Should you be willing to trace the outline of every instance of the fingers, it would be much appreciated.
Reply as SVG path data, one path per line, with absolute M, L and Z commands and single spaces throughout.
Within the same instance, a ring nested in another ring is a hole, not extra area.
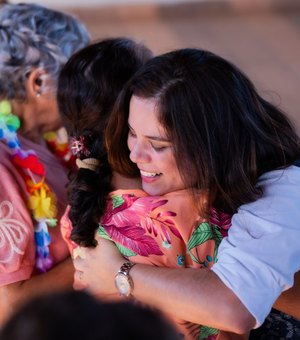
M 87 253 L 87 248 L 82 247 L 78 246 L 79 247 L 74 248 L 72 254 L 73 264 L 76 271 L 78 271 L 82 272 L 83 271 L 83 267 L 84 261 L 86 258 Z
M 84 259 L 86 258 L 86 248 L 79 246 L 73 249 L 73 251 L 72 255 L 73 259 L 79 258 Z
M 73 265 L 75 269 L 74 276 L 73 288 L 76 290 L 81 290 L 86 288 L 87 286 L 87 281 L 86 283 L 84 272 L 86 265 L 85 261 L 87 257 L 87 248 L 78 246 L 73 250 L 72 257 L 73 261 Z
M 85 267 L 84 266 L 85 262 L 84 261 L 86 260 L 77 257 L 77 258 L 73 260 L 73 264 L 75 269 L 75 271 L 82 272 L 83 272 Z
M 82 282 L 83 276 L 83 272 L 78 270 L 76 270 L 74 274 L 74 279 L 79 282 Z
M 77 270 L 74 273 L 74 279 L 73 288 L 76 290 L 81 290 L 86 288 L 86 283 L 84 281 L 84 272 Z

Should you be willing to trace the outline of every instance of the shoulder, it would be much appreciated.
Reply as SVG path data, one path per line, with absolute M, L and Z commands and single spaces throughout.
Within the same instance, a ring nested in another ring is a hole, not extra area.
M 1 156 L 0 160 L 1 164 L 3 164 L 7 162 L 5 161 L 9 161 L 10 151 L 7 145 L 4 143 L 0 141 L 0 158 Z
M 115 190 L 110 193 L 110 198 L 117 196 L 124 196 L 126 195 L 138 197 L 145 197 L 149 195 L 144 191 L 140 189 L 117 189 L 119 190 Z
M 161 206 L 163 209 L 170 208 L 180 211 L 184 212 L 188 208 L 194 207 L 194 199 L 191 193 L 187 190 L 182 190 L 168 193 L 164 195 L 158 196 L 151 196 L 142 190 L 138 189 L 133 189 L 131 190 L 119 190 L 113 191 L 110 195 L 111 199 L 115 200 L 121 198 L 127 202 L 127 205 L 136 205 L 143 206 L 141 205 L 149 206 L 157 208 Z
M 0 199 L 9 199 L 9 198 L 13 201 L 18 201 L 21 196 L 23 201 L 28 194 L 26 190 L 26 186 L 24 181 L 20 174 L 12 163 L 10 159 L 10 155 L 9 151 L 5 149 L 0 141 L 0 174 L 1 182 Z
M 294 219 L 300 216 L 299 201 L 300 203 L 300 168 L 295 166 L 291 166 L 281 170 L 277 170 L 266 173 L 259 178 L 257 185 L 262 187 L 263 193 L 261 197 L 255 201 L 241 206 L 238 211 L 238 214 L 247 212 L 252 213 L 256 216 L 268 217 L 272 220 L 275 218 L 280 219 Z
M 257 184 L 263 187 L 263 195 L 255 201 L 241 206 L 232 218 L 232 224 L 227 237 L 222 240 L 218 254 L 218 262 L 213 266 L 213 270 L 227 286 L 231 288 L 249 310 L 256 318 L 259 324 L 263 321 L 280 292 L 292 286 L 294 275 L 300 268 L 300 250 L 299 246 L 300 232 L 300 211 L 299 207 L 300 197 L 300 168 L 292 166 L 285 169 L 268 172 L 261 176 Z
M 280 186 L 282 190 L 289 189 L 294 185 L 299 185 L 300 183 L 300 167 L 296 166 L 289 166 L 288 168 L 271 171 L 264 174 L 258 179 L 257 185 L 263 187 L 263 188 L 267 195 L 271 189 L 272 191 L 274 188 L 278 188 Z
M 291 167 L 266 173 L 258 180 L 258 185 L 262 185 L 263 189 L 263 193 L 261 197 L 255 201 L 241 206 L 238 210 L 232 217 L 232 224 L 228 234 L 228 241 L 222 242 L 223 246 L 227 245 L 228 249 L 234 246 L 237 253 L 239 248 L 246 253 L 251 254 L 256 256 L 262 252 L 273 254 L 274 258 L 274 252 L 285 254 L 289 253 L 291 257 L 289 259 L 293 256 L 300 260 L 300 250 L 299 246 L 300 230 L 299 219 L 300 221 L 300 211 L 299 207 L 300 197 L 300 168 L 291 165 Z

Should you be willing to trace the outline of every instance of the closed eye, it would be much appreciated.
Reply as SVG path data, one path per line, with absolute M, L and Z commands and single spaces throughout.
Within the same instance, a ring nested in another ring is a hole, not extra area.
M 168 148 L 168 146 L 157 146 L 152 143 L 150 143 L 152 148 L 156 151 L 159 152 L 161 152 Z

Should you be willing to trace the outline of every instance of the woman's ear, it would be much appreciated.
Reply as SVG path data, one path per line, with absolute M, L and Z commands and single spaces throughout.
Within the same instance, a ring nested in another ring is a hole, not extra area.
M 28 98 L 35 98 L 40 97 L 43 92 L 44 85 L 45 79 L 46 74 L 47 74 L 45 70 L 38 68 L 37 69 L 33 69 L 28 76 L 26 85 L 27 95 Z

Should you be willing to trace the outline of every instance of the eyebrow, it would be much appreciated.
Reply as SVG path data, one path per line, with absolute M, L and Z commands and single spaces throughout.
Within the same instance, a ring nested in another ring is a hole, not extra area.
M 159 136 L 152 136 L 146 135 L 143 137 L 145 137 L 152 140 L 162 142 L 166 142 L 170 143 L 170 140 L 165 138 L 163 138 Z M 134 131 L 134 130 L 130 125 L 128 122 L 128 126 L 130 130 Z

